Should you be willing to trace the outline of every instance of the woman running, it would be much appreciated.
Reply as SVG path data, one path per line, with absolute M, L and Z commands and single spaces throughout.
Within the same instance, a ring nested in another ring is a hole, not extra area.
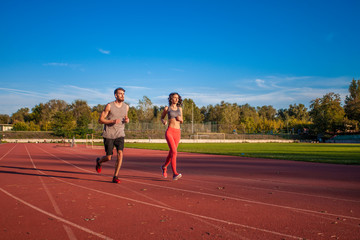
M 181 178 L 182 174 L 177 172 L 176 168 L 177 148 L 180 141 L 181 135 L 180 124 L 183 123 L 182 104 L 182 99 L 179 94 L 174 92 L 175 93 L 170 93 L 168 100 L 169 102 L 169 106 L 166 106 L 161 116 L 161 121 L 166 126 L 167 122 L 165 118 L 167 114 L 168 116 L 168 127 L 165 134 L 165 137 L 169 147 L 169 152 L 164 165 L 162 166 L 162 170 L 164 178 L 167 178 L 167 168 L 170 163 L 172 168 L 173 176 L 173 180 L 177 180 Z

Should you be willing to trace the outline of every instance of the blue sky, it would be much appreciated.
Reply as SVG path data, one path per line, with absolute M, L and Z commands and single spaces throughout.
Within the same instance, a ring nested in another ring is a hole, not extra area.
M 107 103 L 114 99 L 113 90 L 117 87 L 124 87 L 126 91 L 126 101 L 134 107 L 143 96 L 149 97 L 155 106 L 166 105 L 169 92 L 177 91 L 185 98 L 192 98 L 198 106 L 214 105 L 224 101 L 241 105 L 247 103 L 253 106 L 272 105 L 275 109 L 288 108 L 290 104 L 303 104 L 308 107 L 312 100 L 330 92 L 338 93 L 344 101 L 352 78 L 360 79 L 360 1 L 309 1 L 305 0 L 263 1 L 196 1 L 75 1 L 1 1 L 0 16 L 0 114 L 11 114 L 23 107 L 32 108 L 36 105 L 54 99 L 60 99 L 70 103 L 77 99 L 86 100 L 90 106 Z

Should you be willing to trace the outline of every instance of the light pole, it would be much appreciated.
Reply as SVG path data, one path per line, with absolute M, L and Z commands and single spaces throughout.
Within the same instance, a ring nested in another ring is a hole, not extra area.
M 193 101 L 192 104 L 192 135 L 194 133 L 193 124 L 194 120 L 193 111 Z

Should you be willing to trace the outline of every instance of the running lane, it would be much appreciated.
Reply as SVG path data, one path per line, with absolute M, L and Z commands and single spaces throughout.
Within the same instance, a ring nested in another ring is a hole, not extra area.
M 4 239 L 37 239 L 41 238 L 62 239 L 106 238 L 117 239 L 358 239 L 360 219 L 360 187 L 359 166 L 349 166 L 307 163 L 261 159 L 182 153 L 178 154 L 178 169 L 185 176 L 178 181 L 162 178 L 160 167 L 166 157 L 167 151 L 158 151 L 131 149 L 125 149 L 123 166 L 120 172 L 121 184 L 110 183 L 114 168 L 114 160 L 104 164 L 102 174 L 95 173 L 95 158 L 103 154 L 103 149 L 91 149 L 80 146 L 72 148 L 54 144 L 2 144 L 0 148 L 0 195 L 3 217 L 1 221 Z

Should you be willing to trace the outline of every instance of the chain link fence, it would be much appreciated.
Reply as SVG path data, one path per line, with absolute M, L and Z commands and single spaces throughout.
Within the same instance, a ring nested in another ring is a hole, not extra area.
M 182 135 L 182 139 L 193 139 L 197 138 L 208 139 L 300 139 L 300 134 L 295 132 L 294 130 L 287 132 L 280 130 L 259 131 L 254 129 L 248 129 L 242 126 L 207 123 L 196 123 L 192 124 L 181 124 Z M 131 139 L 163 139 L 167 127 L 161 123 L 152 123 L 138 122 L 136 123 L 129 123 L 125 125 L 126 138 Z M 103 125 L 99 124 L 93 127 L 95 138 L 101 138 L 101 136 Z
M 181 127 L 182 132 L 180 137 L 183 139 L 199 139 L 204 140 L 208 139 L 231 140 L 306 140 L 310 137 L 292 130 L 288 132 L 279 131 L 255 132 L 254 129 L 239 128 L 242 126 L 225 125 L 210 123 L 199 123 L 193 124 L 182 124 Z M 125 124 L 126 139 L 164 139 L 167 126 L 160 123 L 133 123 Z M 64 139 L 64 137 L 54 135 L 54 132 L 34 131 L 9 131 L 1 133 L 2 139 L 55 139 Z M 97 139 L 102 139 L 101 133 L 102 135 L 103 124 L 92 124 L 89 128 L 90 132 L 86 135 L 91 135 L 92 138 Z M 78 135 L 75 132 L 71 135 L 76 139 L 85 139 L 85 137 Z M 242 129 L 239 132 L 238 129 Z

